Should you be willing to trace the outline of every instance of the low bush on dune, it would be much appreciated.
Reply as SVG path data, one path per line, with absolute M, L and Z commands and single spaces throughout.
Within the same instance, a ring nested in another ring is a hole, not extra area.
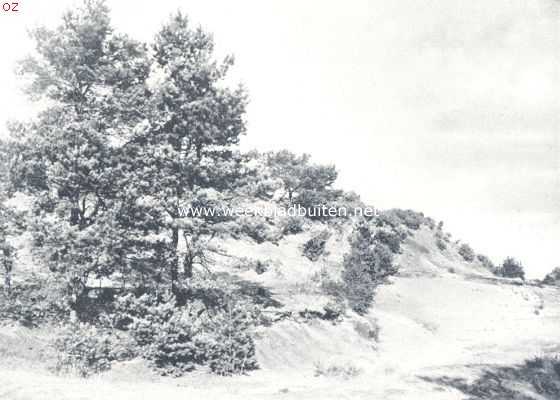
M 331 235 L 329 231 L 324 230 L 310 238 L 306 243 L 304 243 L 302 252 L 305 257 L 312 261 L 317 261 L 324 253 L 325 255 L 326 244 Z
M 283 219 L 280 224 L 282 233 L 285 235 L 293 234 L 297 234 L 303 232 L 304 228 L 304 220 L 300 217 L 296 217 L 290 216 Z
M 245 257 L 241 257 L 233 264 L 233 268 L 244 271 L 254 271 L 259 275 L 264 273 L 268 271 L 273 265 L 273 261 L 269 260 L 252 259 Z
M 376 287 L 380 284 L 389 276 L 396 273 L 397 269 L 393 264 L 393 254 L 387 245 L 378 241 L 375 237 L 374 229 L 367 221 L 361 221 L 354 228 L 353 233 L 349 239 L 350 243 L 350 252 L 345 255 L 343 262 L 344 267 L 342 275 L 345 288 L 345 294 L 351 308 L 356 312 L 360 314 L 366 313 L 373 301 L 374 292 Z
M 493 366 L 488 368 L 477 378 L 473 381 L 468 381 L 463 378 L 445 376 L 440 378 L 424 377 L 427 381 L 455 388 L 472 399 L 527 400 L 531 399 L 556 400 L 560 398 L 560 358 L 551 356 L 537 357 L 527 360 L 523 364 L 511 366 Z
M 54 342 L 54 347 L 57 351 L 57 360 L 54 368 L 55 372 L 63 374 L 75 374 L 82 377 L 87 377 L 110 369 L 113 360 L 111 339 L 108 334 L 92 326 L 84 324 L 68 325 L 57 337 Z
M 217 287 L 216 299 L 209 299 L 208 305 L 199 300 L 190 301 L 187 305 L 178 305 L 174 296 L 147 294 L 138 296 L 131 293 L 117 298 L 114 307 L 114 313 L 104 318 L 99 326 L 84 324 L 71 325 L 64 329 L 53 343 L 59 355 L 55 370 L 60 373 L 71 373 L 86 377 L 110 369 L 112 362 L 140 357 L 146 359 L 156 372 L 166 376 L 180 376 L 199 367 L 207 367 L 213 372 L 220 375 L 241 374 L 257 368 L 253 335 L 253 328 L 257 323 L 260 315 L 257 307 L 230 292 L 220 293 Z
M 343 364 L 325 364 L 321 362 L 316 362 L 314 366 L 314 375 L 317 377 L 322 376 L 330 378 L 337 378 L 348 379 L 356 377 L 362 373 L 362 370 L 350 362 Z
M 474 261 L 475 257 L 475 252 L 468 244 L 464 243 L 460 245 L 458 252 L 465 261 L 470 262 Z
M 12 321 L 17 322 L 23 326 L 32 328 L 48 322 L 61 322 L 67 319 L 70 310 L 68 306 L 52 287 L 59 285 L 58 282 L 31 277 L 24 281 L 13 285 L 10 292 L 0 292 L 0 322 L 5 321 Z
M 483 267 L 492 272 L 495 272 L 496 268 L 496 267 L 492 261 L 486 256 L 482 254 L 478 254 L 476 257 L 478 261 L 482 264 Z
M 446 242 L 441 239 L 437 238 L 439 239 L 436 239 L 436 246 L 437 246 L 439 250 L 444 251 L 447 247 L 447 246 Z
M 274 242 L 280 239 L 281 233 L 276 231 L 270 224 L 268 224 L 264 218 L 244 216 L 239 218 L 236 223 L 237 225 L 233 232 L 234 236 L 244 235 L 249 237 L 259 244 L 269 241 Z
M 422 225 L 426 225 L 430 227 L 433 227 L 435 223 L 432 219 L 425 217 L 423 213 L 417 212 L 412 210 L 392 209 L 381 212 L 377 220 L 378 226 L 384 226 L 388 225 L 393 227 L 397 227 L 401 224 L 412 230 L 418 230 Z
M 384 244 L 395 254 L 400 253 L 401 249 L 400 247 L 402 240 L 401 236 L 393 230 L 382 228 L 375 233 L 374 238 L 375 241 Z
M 507 257 L 503 262 L 501 266 L 496 270 L 496 274 L 503 277 L 510 278 L 520 278 L 523 280 L 525 279 L 525 275 L 524 268 L 521 262 L 511 257 Z
M 549 285 L 560 286 L 560 267 L 559 267 L 557 268 L 556 268 L 548 274 L 545 277 L 542 282 L 544 284 Z

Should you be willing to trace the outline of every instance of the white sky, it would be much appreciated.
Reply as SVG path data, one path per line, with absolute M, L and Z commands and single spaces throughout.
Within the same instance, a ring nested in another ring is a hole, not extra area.
M 375 206 L 412 208 L 444 221 L 449 231 L 497 261 L 510 254 L 522 260 L 530 277 L 539 277 L 560 263 L 559 242 L 560 228 L 560 3 L 554 0 L 515 1 L 511 0 L 364 0 L 342 1 L 250 0 L 182 0 L 136 1 L 109 0 L 115 27 L 145 41 L 149 40 L 166 17 L 180 6 L 195 22 L 214 32 L 220 51 L 236 55 L 235 77 L 246 84 L 252 100 L 248 112 L 249 132 L 242 146 L 264 150 L 284 148 L 310 153 L 320 162 L 335 162 L 340 172 L 340 187 L 355 190 Z M 20 93 L 13 74 L 14 63 L 30 50 L 26 29 L 41 22 L 51 26 L 71 1 L 20 0 L 19 14 L 0 14 L 1 57 L 0 62 L 0 122 L 30 115 L 29 103 Z

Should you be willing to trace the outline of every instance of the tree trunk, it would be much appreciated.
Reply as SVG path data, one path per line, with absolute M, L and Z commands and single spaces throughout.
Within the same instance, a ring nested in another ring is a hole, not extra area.
M 170 270 L 171 290 L 174 295 L 178 297 L 178 292 L 179 264 L 178 247 L 179 239 L 179 227 L 173 227 L 172 236 L 172 247 L 171 251 L 173 252 L 170 263 Z

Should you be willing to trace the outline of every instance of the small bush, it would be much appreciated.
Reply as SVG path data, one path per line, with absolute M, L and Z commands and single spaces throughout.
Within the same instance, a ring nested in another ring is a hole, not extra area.
M 335 192 L 326 190 L 302 190 L 294 201 L 294 205 L 298 205 L 302 207 L 306 210 L 306 217 L 311 220 L 322 221 L 327 221 L 334 218 L 323 211 L 323 207 L 327 209 L 335 206 L 334 202 Z
M 269 241 L 275 241 L 280 239 L 279 235 L 273 231 L 272 227 L 263 219 L 255 217 L 241 217 L 238 222 L 237 231 L 238 229 L 238 234 L 242 234 L 247 236 L 251 238 L 256 242 L 260 244 Z
M 482 254 L 478 254 L 477 257 L 478 261 L 483 265 L 483 267 L 490 271 L 494 272 L 496 268 L 493 262 L 486 256 Z
M 175 297 L 169 296 L 159 298 L 154 295 L 147 294 L 137 297 L 133 294 L 129 294 L 116 299 L 112 325 L 120 329 L 127 329 L 139 347 L 147 346 L 154 342 L 162 326 L 171 320 L 175 312 Z
M 341 319 L 345 312 L 345 306 L 342 302 L 334 300 L 335 301 L 329 301 L 323 308 L 324 312 L 323 319 L 332 321 L 336 321 Z
M 345 285 L 345 294 L 349 305 L 352 310 L 361 315 L 366 313 L 373 302 L 374 291 L 376 287 L 376 285 L 369 273 L 356 267 L 346 267 L 343 273 L 343 278 Z
M 71 374 L 76 374 L 82 377 L 87 377 L 110 369 L 112 360 L 111 349 L 112 345 L 108 335 L 92 326 L 82 324 L 67 327 L 55 340 L 54 346 L 58 353 L 58 358 L 55 367 L 56 373 Z
M 305 243 L 303 247 L 303 255 L 312 261 L 316 261 L 325 253 L 326 243 L 330 237 L 330 233 L 325 230 L 314 236 Z
M 392 209 L 391 210 L 383 211 L 380 215 L 378 219 L 378 226 L 384 226 L 388 225 L 395 228 L 399 225 L 402 224 L 408 228 L 414 230 L 418 230 L 422 224 L 426 224 L 431 225 L 431 220 L 425 217 L 423 213 L 416 212 L 412 210 Z
M 204 287 L 205 301 L 193 300 L 185 306 L 177 306 L 174 297 L 158 298 L 146 295 L 136 297 L 132 295 L 124 296 L 119 301 L 115 323 L 128 330 L 134 339 L 140 355 L 147 359 L 160 374 L 168 376 L 180 376 L 202 365 L 208 365 L 215 374 L 228 375 L 242 373 L 257 367 L 254 343 L 252 337 L 252 328 L 260 317 L 257 307 L 237 299 L 227 287 L 216 285 Z
M 238 269 L 244 271 L 254 271 L 259 275 L 264 273 L 268 271 L 272 265 L 272 260 L 264 260 L 252 259 L 244 257 L 240 257 L 233 266 L 233 268 Z
M 42 281 L 33 277 L 23 282 L 13 285 L 12 289 L 10 293 L 0 293 L 0 321 L 7 320 L 18 322 L 23 326 L 31 328 L 47 323 L 55 323 L 65 321 L 70 311 L 67 304 L 60 294 L 63 290 L 59 282 L 55 282 L 50 280 Z
M 376 286 L 383 282 L 384 278 L 397 272 L 396 268 L 393 264 L 393 254 L 387 246 L 381 243 L 375 241 L 372 229 L 367 222 L 362 222 L 357 224 L 350 239 L 350 252 L 344 256 L 344 269 L 342 275 L 345 286 L 346 296 L 352 309 L 360 314 L 364 314 L 372 303 L 374 290 Z
M 372 325 L 368 322 L 355 321 L 354 328 L 357 333 L 362 337 L 368 340 L 373 340 L 376 342 L 379 340 L 380 328 L 377 324 Z
M 159 326 L 154 336 L 154 340 L 148 347 L 147 357 L 153 364 L 156 369 L 164 376 L 180 376 L 187 372 L 194 370 L 197 365 L 202 365 L 206 358 L 208 350 L 209 344 L 199 336 L 201 329 L 200 323 L 197 323 L 197 315 L 188 309 L 176 312 L 170 319 L 170 320 Z
M 281 229 L 283 234 L 286 235 L 293 234 L 297 234 L 303 232 L 304 222 L 303 218 L 299 217 L 288 217 L 281 221 Z
M 400 253 L 401 237 L 396 233 L 392 231 L 385 229 L 379 229 L 374 236 L 374 240 L 378 242 L 386 245 L 392 252 L 396 254 Z
M 447 246 L 447 244 L 443 240 L 438 238 L 436 241 L 436 245 L 439 250 L 442 251 L 446 250 Z
M 520 262 L 511 257 L 509 257 L 504 260 L 501 267 L 496 271 L 497 275 L 509 278 L 520 278 L 524 280 L 525 276 L 524 268 Z
M 545 277 L 542 282 L 547 285 L 551 285 L 560 286 L 560 267 L 556 268 L 548 274 Z
M 211 326 L 212 338 L 208 353 L 208 358 L 210 369 L 215 373 L 219 375 L 226 375 L 241 374 L 258 368 L 256 357 L 255 344 L 251 334 L 252 329 L 256 322 L 257 314 L 253 306 L 247 303 L 241 302 L 230 302 L 225 309 L 214 317 L 211 322 Z
M 330 365 L 325 365 L 320 362 L 314 364 L 315 369 L 314 374 L 316 377 L 323 376 L 331 378 L 334 377 L 345 379 L 348 379 L 356 377 L 362 373 L 362 370 L 351 363 L 347 363 L 343 365 L 332 364 Z
M 462 256 L 465 261 L 470 262 L 474 261 L 475 257 L 475 253 L 473 249 L 467 244 L 463 244 L 459 247 L 458 254 Z

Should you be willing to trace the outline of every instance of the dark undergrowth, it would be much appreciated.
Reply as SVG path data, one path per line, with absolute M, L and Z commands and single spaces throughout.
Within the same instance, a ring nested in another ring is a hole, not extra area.
M 553 400 L 560 400 L 560 357 L 537 357 L 527 360 L 523 364 L 511 366 L 495 366 L 487 367 L 477 379 L 471 382 L 463 378 L 446 376 L 438 377 L 421 377 L 427 381 L 442 386 L 456 389 L 466 395 L 466 400 L 538 400 L 542 399 Z

